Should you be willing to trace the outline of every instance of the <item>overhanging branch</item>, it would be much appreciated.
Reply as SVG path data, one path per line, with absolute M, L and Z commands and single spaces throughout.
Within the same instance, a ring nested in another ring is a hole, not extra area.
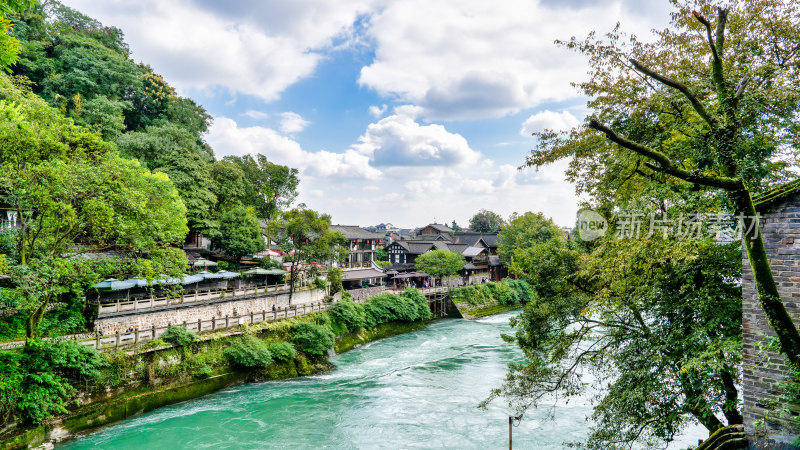
M 618 135 L 616 132 L 596 120 L 592 119 L 589 123 L 589 127 L 605 134 L 608 139 L 617 144 L 638 154 L 655 161 L 658 164 L 645 163 L 646 166 L 656 171 L 668 174 L 685 181 L 702 185 L 719 188 L 726 190 L 735 190 L 739 189 L 740 185 L 736 179 L 720 176 L 715 176 L 692 172 L 685 170 L 674 165 L 665 154 L 649 147 L 627 139 Z
M 717 128 L 717 122 L 715 118 L 711 116 L 697 97 L 687 86 L 675 80 L 673 80 L 650 69 L 641 64 L 640 62 L 634 59 L 630 59 L 630 61 L 637 70 L 667 86 L 675 89 L 682 93 L 690 102 L 697 113 L 713 128 Z

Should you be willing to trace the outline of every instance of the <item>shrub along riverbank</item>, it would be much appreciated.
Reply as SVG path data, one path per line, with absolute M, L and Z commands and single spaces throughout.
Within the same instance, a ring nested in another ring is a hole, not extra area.
M 466 286 L 453 289 L 451 293 L 451 299 L 464 318 L 470 319 L 500 313 L 512 309 L 518 308 L 532 300 L 535 293 L 528 283 L 523 280 L 506 279 L 499 282 L 490 282 Z

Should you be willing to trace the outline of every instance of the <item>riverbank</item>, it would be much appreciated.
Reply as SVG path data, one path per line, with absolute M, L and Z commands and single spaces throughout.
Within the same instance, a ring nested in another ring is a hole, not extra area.
M 46 442 L 60 442 L 76 435 L 146 411 L 200 396 L 242 383 L 281 380 L 323 373 L 333 367 L 327 362 L 333 350 L 341 353 L 371 341 L 424 328 L 424 321 L 432 317 L 426 298 L 414 290 L 408 290 L 399 296 L 381 297 L 359 304 L 359 308 L 369 310 L 367 327 L 350 328 L 338 319 L 335 311 L 345 305 L 333 304 L 333 314 L 322 312 L 271 323 L 244 324 L 236 333 L 206 333 L 201 337 L 182 328 L 175 328 L 169 342 L 158 338 L 132 351 L 100 354 L 93 357 L 96 373 L 92 380 L 71 387 L 76 391 L 64 399 L 62 412 L 36 426 L 7 426 L 0 435 L 0 449 L 16 449 L 36 446 Z M 78 344 L 63 341 L 63 346 L 70 347 Z M 79 352 L 91 351 L 81 346 Z M 45 352 L 50 344 L 42 344 Z
M 164 386 L 139 386 L 119 389 L 106 395 L 104 399 L 96 401 L 75 410 L 69 414 L 33 428 L 2 437 L 1 450 L 12 450 L 36 447 L 46 443 L 58 443 L 130 417 L 169 405 L 199 397 L 227 388 L 248 382 L 262 382 L 283 380 L 325 373 L 333 367 L 324 356 L 310 362 L 305 355 L 299 355 L 290 362 L 275 364 L 256 371 L 232 371 L 213 375 L 203 379 L 193 379 L 188 371 L 178 374 L 177 379 Z M 336 338 L 335 353 L 343 353 L 370 342 L 399 334 L 422 330 L 426 326 L 424 322 L 406 323 L 394 322 L 379 325 L 372 329 L 345 334 Z M 170 359 L 170 354 L 159 356 L 158 349 L 151 359 Z M 171 354 L 177 348 L 168 348 L 160 351 Z
M 521 308 L 531 299 L 533 292 L 528 284 L 521 280 L 506 279 L 500 282 L 491 282 L 472 285 L 456 288 L 451 291 L 451 300 L 463 318 L 473 320 L 479 318 L 502 313 L 508 311 Z
M 369 327 L 357 327 L 350 332 L 344 322 L 338 321 L 334 310 L 333 314 L 319 313 L 305 318 L 245 326 L 235 335 L 210 334 L 188 346 L 163 346 L 165 342 L 156 342 L 131 354 L 118 353 L 109 357 L 111 364 L 118 373 L 116 381 L 93 387 L 85 386 L 68 409 L 69 413 L 55 418 L 39 426 L 26 429 L 6 430 L 5 435 L 0 435 L 0 449 L 16 449 L 37 446 L 46 442 L 57 443 L 127 418 L 168 405 L 199 397 L 244 383 L 283 380 L 325 373 L 331 366 L 327 359 L 333 354 L 326 351 L 315 355 L 300 352 L 288 361 L 276 361 L 256 370 L 242 370 L 231 367 L 224 354 L 225 350 L 246 336 L 254 336 L 267 343 L 284 342 L 296 342 L 295 329 L 301 323 L 308 323 L 315 327 L 335 330 L 337 335 L 330 345 L 335 353 L 341 354 L 368 343 L 397 335 L 423 330 L 431 320 L 414 319 L 410 321 L 394 320 Z M 379 320 L 374 317 L 391 318 L 407 317 L 431 318 L 430 312 L 420 298 L 410 292 L 401 302 L 412 309 L 412 315 L 400 308 L 395 312 L 382 310 L 397 302 L 396 298 L 388 302 L 378 300 L 364 307 L 372 316 L 372 324 Z M 520 305 L 486 305 L 471 310 L 474 317 L 500 313 Z

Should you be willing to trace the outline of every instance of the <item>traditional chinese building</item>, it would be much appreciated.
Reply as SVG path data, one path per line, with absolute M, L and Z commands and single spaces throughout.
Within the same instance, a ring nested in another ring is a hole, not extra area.
M 359 288 L 365 286 L 373 286 L 381 284 L 385 275 L 380 267 L 375 264 L 375 252 L 379 245 L 383 245 L 383 235 L 369 231 L 357 226 L 343 225 L 331 225 L 330 230 L 341 233 L 348 241 L 347 254 L 343 262 L 333 264 L 343 269 L 343 284 L 346 289 Z

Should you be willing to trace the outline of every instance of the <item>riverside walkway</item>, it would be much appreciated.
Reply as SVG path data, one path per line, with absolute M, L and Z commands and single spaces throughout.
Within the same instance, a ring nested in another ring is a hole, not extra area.
M 60 338 L 74 340 L 83 345 L 103 351 L 129 350 L 147 342 L 158 338 L 169 328 L 175 326 L 183 327 L 192 332 L 201 333 L 219 331 L 230 332 L 245 324 L 255 324 L 265 322 L 273 322 L 320 312 L 327 311 L 335 301 L 293 305 L 239 315 L 220 317 L 211 317 L 206 320 L 178 323 L 160 327 L 154 326 L 106 335 L 99 333 L 86 333 L 61 336 Z M 447 298 L 451 289 L 447 287 L 436 287 L 418 290 L 428 298 L 430 308 L 435 317 L 445 317 L 448 311 Z M 226 297 L 230 302 L 260 294 L 267 295 L 283 291 L 282 286 L 251 292 L 244 292 Z M 148 308 L 139 307 L 121 308 L 125 303 L 113 303 L 113 308 L 108 307 L 103 311 L 103 315 L 119 311 L 124 311 L 129 313 L 142 312 L 159 305 L 153 305 Z M 26 345 L 24 340 L 0 343 L 0 349 L 6 350 L 20 347 Z M 187 298 L 172 300 L 183 304 L 196 302 L 201 304 L 201 299 Z M 397 294 L 403 291 L 389 289 L 383 291 Z

